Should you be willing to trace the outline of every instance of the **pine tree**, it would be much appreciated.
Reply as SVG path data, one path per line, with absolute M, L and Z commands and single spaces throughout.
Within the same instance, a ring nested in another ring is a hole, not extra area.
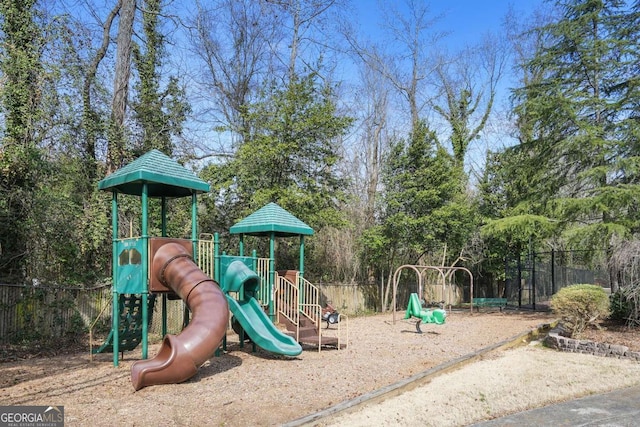
M 457 164 L 454 157 L 449 154 L 438 141 L 436 135 L 421 121 L 407 142 L 401 140 L 392 146 L 384 170 L 384 203 L 385 209 L 382 228 L 387 240 L 398 249 L 397 253 L 403 257 L 402 262 L 415 263 L 426 253 L 436 254 L 447 244 L 450 253 L 456 256 L 461 253 L 474 227 L 475 216 L 464 192 L 464 183 L 462 166 Z
M 543 214 L 561 221 L 567 241 L 585 248 L 603 247 L 613 234 L 622 235 L 637 232 L 639 226 L 636 203 L 640 190 L 637 179 L 638 159 L 636 97 L 638 85 L 637 72 L 638 37 L 637 16 L 638 5 L 630 10 L 625 2 L 617 0 L 574 0 L 557 2 L 562 14 L 557 21 L 536 30 L 545 34 L 545 44 L 525 66 L 533 73 L 541 77 L 516 91 L 518 103 L 516 110 L 524 139 L 516 149 L 529 165 L 526 170 L 544 171 L 544 175 L 535 172 L 532 177 L 543 198 L 548 199 Z
M 488 214 L 483 231 L 486 238 L 507 245 L 513 245 L 514 250 L 522 249 L 527 239 L 536 246 L 549 239 L 570 248 L 609 253 L 614 236 L 628 236 L 638 232 L 640 227 L 637 205 L 640 190 L 638 179 L 638 77 L 638 2 L 632 6 L 620 0 L 564 0 L 555 2 L 557 14 L 548 24 L 538 26 L 526 33 L 535 48 L 520 65 L 523 77 L 522 86 L 514 92 L 518 144 L 498 154 L 484 182 L 484 213 Z
M 274 86 L 267 91 L 263 100 L 246 106 L 243 121 L 248 126 L 243 131 L 244 141 L 231 161 L 223 165 L 212 165 L 206 173 L 219 197 L 224 198 L 224 208 L 236 211 L 227 220 L 237 220 L 270 202 L 276 202 L 286 209 L 297 215 L 314 228 L 341 223 L 339 207 L 345 196 L 345 183 L 337 169 L 340 153 L 340 142 L 352 122 L 351 118 L 340 114 L 336 106 L 332 88 L 318 83 L 319 76 L 313 73 L 296 79 L 284 87 Z

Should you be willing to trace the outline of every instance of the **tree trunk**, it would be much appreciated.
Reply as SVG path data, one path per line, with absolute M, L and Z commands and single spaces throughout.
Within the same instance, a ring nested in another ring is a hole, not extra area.
M 107 167 L 107 173 L 110 173 L 117 169 L 121 166 L 124 159 L 125 146 L 124 123 L 128 96 L 132 50 L 132 40 L 133 26 L 136 8 L 136 0 L 121 0 L 121 5 L 117 40 L 116 63 L 111 117 L 108 152 Z
M 98 135 L 99 122 L 100 118 L 92 106 L 91 95 L 91 89 L 95 79 L 99 65 L 105 56 L 110 42 L 110 33 L 112 24 L 121 7 L 121 3 L 118 3 L 109 14 L 103 26 L 103 33 L 102 42 L 88 68 L 83 85 L 82 97 L 83 99 L 83 121 L 86 134 L 85 149 L 85 166 L 87 169 L 87 176 L 90 182 L 97 176 L 96 157 L 96 143 Z

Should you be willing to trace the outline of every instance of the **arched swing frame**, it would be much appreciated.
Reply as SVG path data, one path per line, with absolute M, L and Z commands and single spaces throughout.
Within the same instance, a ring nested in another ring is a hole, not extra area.
M 463 267 L 433 266 L 429 265 L 402 265 L 395 270 L 393 277 L 393 296 L 392 300 L 393 312 L 393 322 L 395 325 L 396 317 L 396 303 L 397 289 L 399 284 L 399 280 L 403 270 L 409 269 L 414 271 L 418 278 L 418 288 L 417 293 L 421 299 L 423 296 L 423 289 L 424 273 L 427 271 L 436 271 L 439 273 L 442 280 L 443 288 L 443 297 L 445 292 L 446 282 L 446 275 L 456 271 L 462 271 L 466 272 L 470 280 L 470 312 L 473 313 L 473 285 L 474 287 L 473 275 L 467 268 Z

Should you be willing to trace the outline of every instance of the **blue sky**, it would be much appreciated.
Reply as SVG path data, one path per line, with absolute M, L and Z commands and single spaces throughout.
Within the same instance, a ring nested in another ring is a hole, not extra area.
M 422 1 L 428 5 L 432 16 L 443 16 L 436 24 L 436 29 L 450 33 L 447 39 L 449 45 L 453 48 L 457 48 L 472 43 L 488 31 L 498 31 L 511 4 L 515 11 L 528 15 L 543 3 L 543 0 L 448 0 L 415 0 Z M 354 0 L 359 15 L 357 19 L 360 24 L 367 32 L 375 30 L 381 22 L 380 11 L 377 0 Z M 406 0 L 387 0 L 385 3 L 402 7 L 406 4 Z
M 451 30 L 450 39 L 453 44 L 458 44 L 472 43 L 488 31 L 498 31 L 503 23 L 506 14 L 511 4 L 515 11 L 528 15 L 537 7 L 542 4 L 542 0 L 525 0 L 517 2 L 513 0 L 453 0 L 449 1 L 437 0 L 430 3 L 433 10 L 445 14 L 439 26 L 444 30 Z
M 431 30 L 448 34 L 441 40 L 439 44 L 449 49 L 452 54 L 457 51 L 480 42 L 483 36 L 489 32 L 498 33 L 503 31 L 502 27 L 510 6 L 519 18 L 531 17 L 533 11 L 543 6 L 544 0 L 414 0 L 418 2 L 422 2 L 428 6 L 430 18 L 439 16 Z M 486 127 L 481 140 L 476 140 L 469 148 L 467 159 L 469 166 L 478 172 L 483 166 L 485 153 L 489 149 L 494 149 L 512 144 L 513 140 L 508 134 L 509 128 L 501 120 L 497 114 Z M 381 39 L 375 40 L 381 32 L 380 27 L 386 17 L 381 16 L 380 0 L 354 0 L 358 15 L 354 19 L 361 32 L 375 41 L 385 41 Z M 516 84 L 509 74 L 511 67 L 507 65 L 498 93 L 494 110 L 504 109 L 510 92 L 509 88 Z M 381 0 L 384 5 L 406 9 L 408 0 Z

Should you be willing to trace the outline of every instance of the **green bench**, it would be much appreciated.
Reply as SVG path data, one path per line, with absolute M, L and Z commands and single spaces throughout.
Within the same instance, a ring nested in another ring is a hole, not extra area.
M 503 307 L 507 305 L 507 298 L 473 298 L 473 305 L 477 307 L 478 313 L 481 307 L 499 307 L 501 312 Z

